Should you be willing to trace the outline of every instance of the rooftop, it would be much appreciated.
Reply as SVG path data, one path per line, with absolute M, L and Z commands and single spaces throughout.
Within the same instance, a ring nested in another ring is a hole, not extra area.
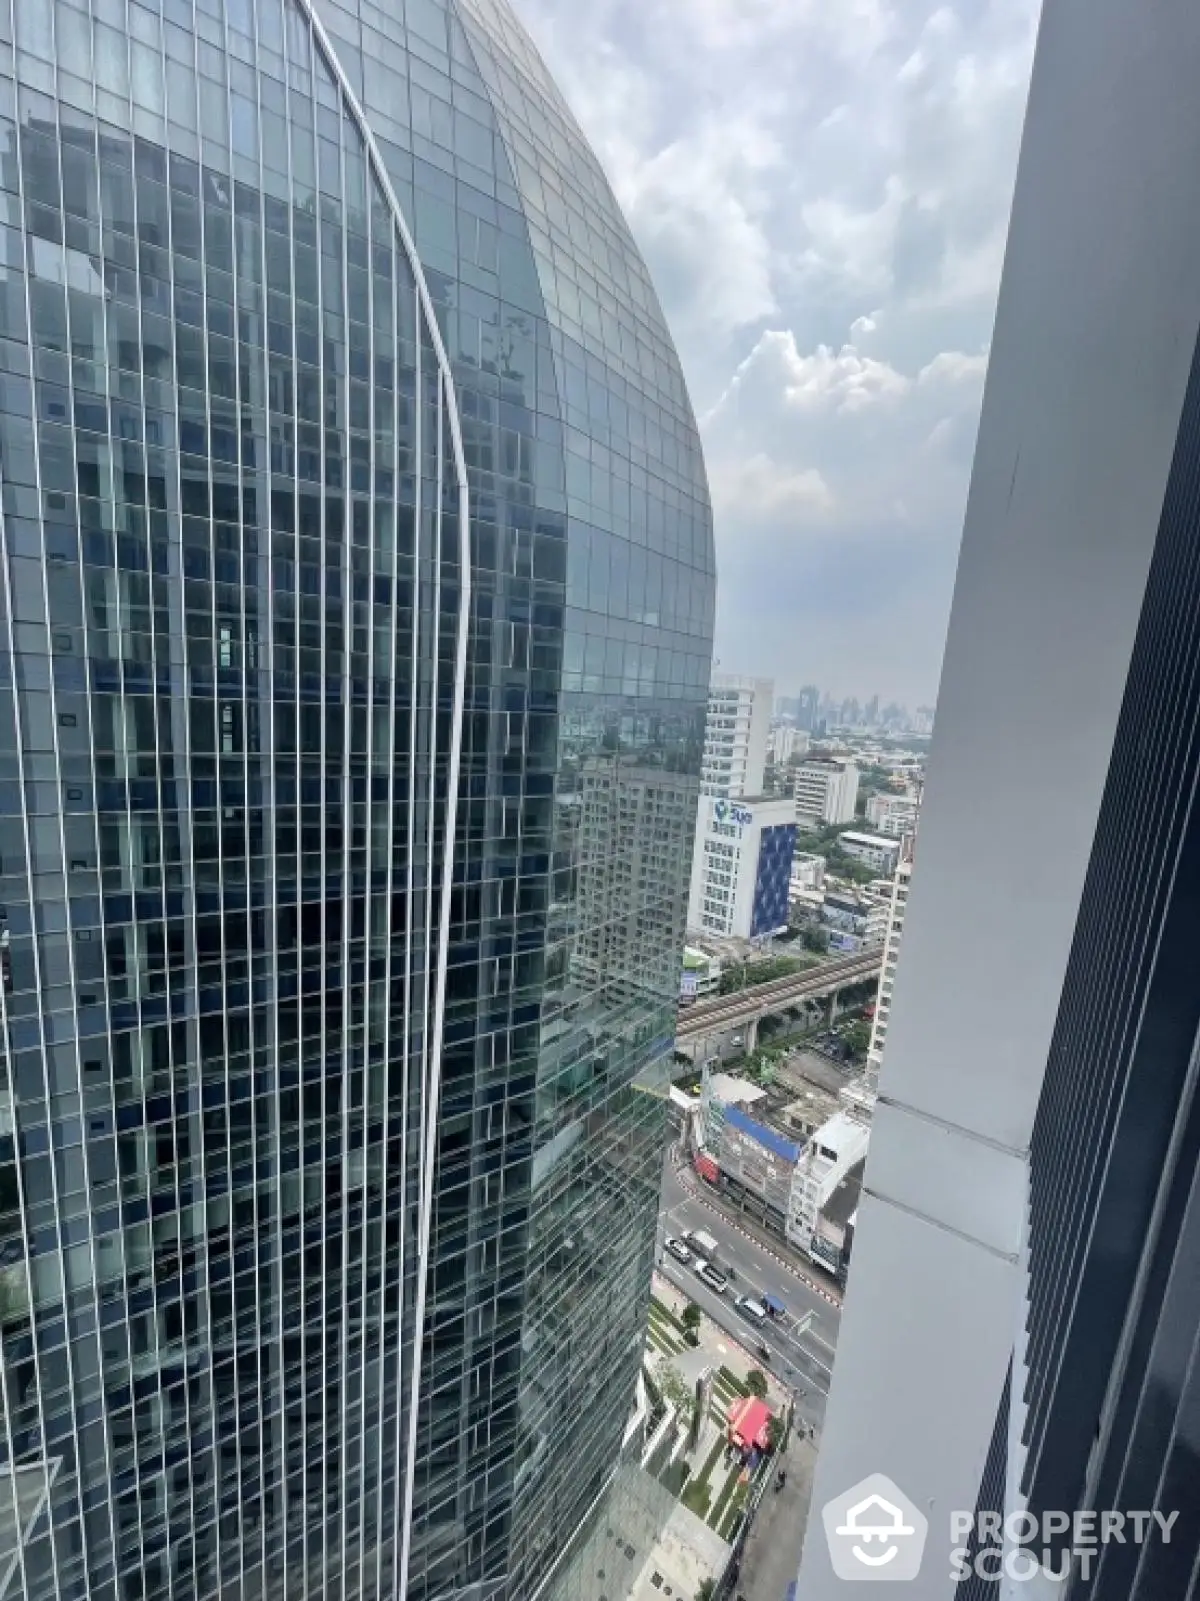
M 844 1110 L 839 1110 L 812 1136 L 816 1142 L 842 1155 L 864 1145 L 866 1136 L 864 1126 Z
M 766 1098 L 766 1091 L 759 1087 L 743 1079 L 724 1073 L 718 1072 L 709 1074 L 708 1087 L 711 1095 L 727 1105 L 750 1105 Z
M 839 842 L 849 841 L 891 851 L 898 851 L 900 842 L 896 838 L 849 830 L 839 834 Z

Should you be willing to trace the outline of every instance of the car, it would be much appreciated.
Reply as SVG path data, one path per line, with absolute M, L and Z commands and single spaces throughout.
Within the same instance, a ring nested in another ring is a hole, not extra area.
M 729 1280 L 709 1263 L 704 1261 L 697 1271 L 701 1279 L 718 1294 L 723 1294 Z
M 665 1243 L 665 1249 L 669 1252 L 681 1263 L 687 1265 L 691 1260 L 691 1253 L 683 1242 L 676 1238 L 666 1238 Z
M 740 1315 L 755 1323 L 760 1325 L 766 1321 L 768 1314 L 766 1306 L 761 1299 L 743 1295 L 738 1297 L 735 1303 L 735 1308 Z

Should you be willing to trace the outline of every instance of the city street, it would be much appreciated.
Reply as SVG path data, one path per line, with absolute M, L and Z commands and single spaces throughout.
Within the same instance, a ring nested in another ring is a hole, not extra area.
M 771 1370 L 798 1395 L 798 1416 L 818 1431 L 822 1424 L 841 1312 L 772 1254 L 735 1228 L 723 1214 L 706 1205 L 684 1185 L 669 1156 L 665 1162 L 656 1256 L 662 1273 L 717 1323 L 751 1351 L 761 1344 L 772 1353 Z M 721 1270 L 731 1275 L 725 1294 L 714 1293 L 692 1270 L 664 1251 L 663 1241 L 689 1230 L 704 1230 L 717 1239 Z M 787 1309 L 783 1321 L 767 1321 L 761 1327 L 738 1314 L 733 1301 L 740 1295 L 774 1295 Z M 798 1325 L 811 1315 L 807 1328 L 797 1334 Z

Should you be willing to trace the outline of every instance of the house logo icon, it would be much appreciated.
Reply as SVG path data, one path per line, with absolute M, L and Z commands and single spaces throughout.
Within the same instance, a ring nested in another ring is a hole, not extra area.
M 824 1505 L 821 1513 L 834 1572 L 841 1580 L 908 1581 L 918 1577 L 928 1528 L 927 1520 L 893 1481 L 881 1474 L 873 1474 Z

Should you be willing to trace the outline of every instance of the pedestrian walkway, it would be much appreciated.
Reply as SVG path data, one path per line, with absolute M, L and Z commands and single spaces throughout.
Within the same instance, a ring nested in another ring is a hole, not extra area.
M 787 1448 L 775 1465 L 784 1469 L 788 1478 L 782 1491 L 768 1490 L 760 1503 L 746 1542 L 734 1590 L 747 1601 L 782 1601 L 798 1571 L 809 1515 L 817 1451 L 813 1442 L 794 1432 Z

